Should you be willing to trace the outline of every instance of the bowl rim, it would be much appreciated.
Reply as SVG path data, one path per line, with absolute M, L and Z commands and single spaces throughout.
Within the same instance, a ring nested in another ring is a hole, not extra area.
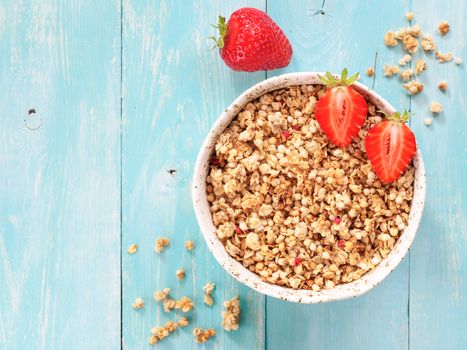
M 326 289 L 316 292 L 310 290 L 289 288 L 263 281 L 258 275 L 250 271 L 228 254 L 222 243 L 217 237 L 206 195 L 206 179 L 210 158 L 215 144 L 219 136 L 237 115 L 240 110 L 249 102 L 268 92 L 295 85 L 312 84 L 321 84 L 318 78 L 324 72 L 296 72 L 276 76 L 262 81 L 252 86 L 237 97 L 213 124 L 201 147 L 196 160 L 192 184 L 192 199 L 196 217 L 204 238 L 209 249 L 219 264 L 232 276 L 243 284 L 263 294 L 284 300 L 301 303 L 319 303 L 347 299 L 361 295 L 369 291 L 386 278 L 405 257 L 415 237 L 422 215 L 426 194 L 426 175 L 422 155 L 418 146 L 416 154 L 413 161 L 415 169 L 414 182 L 414 190 L 408 224 L 387 257 L 381 261 L 379 265 L 364 275 L 359 279 L 348 283 L 340 284 L 331 289 Z M 396 110 L 389 102 L 362 83 L 356 82 L 351 86 L 378 108 L 388 113 L 392 113 Z M 334 73 L 335 78 L 340 76 Z

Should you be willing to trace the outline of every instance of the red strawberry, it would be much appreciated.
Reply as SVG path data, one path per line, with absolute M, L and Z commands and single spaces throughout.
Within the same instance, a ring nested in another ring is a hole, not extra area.
M 402 115 L 398 112 L 386 117 L 384 121 L 374 126 L 369 130 L 365 140 L 365 146 L 366 152 L 375 172 L 383 183 L 390 183 L 398 179 L 406 169 L 416 152 L 416 146 L 415 137 L 413 133 L 405 123 L 410 116 L 406 110 Z
M 340 79 L 336 79 L 331 73 L 327 72 L 325 77 L 319 76 L 322 83 L 328 86 L 326 93 L 321 97 L 316 105 L 315 116 L 322 130 L 333 144 L 340 147 L 345 147 L 351 144 L 353 138 L 357 135 L 366 118 L 368 107 L 364 98 L 350 86 L 353 83 L 358 79 L 358 73 L 347 79 L 348 71 L 344 69 Z
M 220 50 L 220 54 L 227 66 L 236 71 L 245 71 L 250 72 L 262 70 L 271 70 L 284 67 L 289 64 L 292 54 L 292 47 L 286 36 L 276 23 L 263 11 L 253 8 L 241 8 L 233 13 L 226 24 L 225 17 L 219 16 L 218 19 L 219 39 L 212 37 L 216 42 Z

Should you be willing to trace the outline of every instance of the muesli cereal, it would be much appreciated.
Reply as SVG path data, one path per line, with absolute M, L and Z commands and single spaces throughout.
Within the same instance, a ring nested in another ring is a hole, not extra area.
M 454 58 L 453 57 L 451 52 L 443 53 L 439 51 L 436 51 L 435 53 L 435 57 L 437 58 L 440 63 L 445 63 L 450 61 Z
M 327 89 L 321 85 L 302 85 L 282 89 L 266 94 L 246 105 L 218 139 L 207 178 L 207 195 L 217 235 L 230 255 L 267 282 L 296 289 L 310 289 L 317 291 L 356 280 L 377 266 L 389 253 L 407 224 L 413 192 L 414 168 L 411 163 L 399 179 L 389 184 L 383 184 L 373 171 L 364 149 L 364 139 L 370 127 L 382 121 L 382 115 L 368 102 L 368 116 L 358 135 L 347 148 L 339 148 L 331 144 L 315 120 L 315 105 Z
M 163 237 L 156 239 L 155 250 L 157 253 L 161 253 L 170 243 L 170 240 L 167 238 Z
M 415 72 L 417 75 L 421 73 L 422 72 L 427 69 L 427 65 L 425 61 L 422 59 L 418 60 L 417 60 L 415 64 Z
M 401 80 L 405 81 L 409 81 L 411 78 L 413 74 L 413 70 L 411 69 L 405 69 L 407 70 L 403 70 L 400 75 Z
M 423 91 L 424 89 L 424 85 L 421 83 L 417 81 L 411 81 L 408 83 L 403 85 L 403 86 L 407 91 L 409 95 L 415 95 Z
M 445 35 L 449 32 L 450 28 L 450 26 L 448 22 L 446 21 L 441 21 L 438 26 L 438 29 L 441 35 Z
M 398 43 L 394 32 L 388 31 L 384 36 L 384 40 L 385 44 L 389 47 L 393 47 L 397 45 Z
M 421 42 L 421 46 L 424 51 L 434 51 L 436 48 L 436 44 L 434 41 L 432 36 L 428 34 L 425 34 L 422 39 Z
M 140 309 L 144 307 L 144 300 L 140 297 L 138 297 L 138 299 L 137 297 L 132 305 L 133 308 L 136 309 Z
M 430 110 L 432 113 L 437 114 L 441 113 L 443 109 L 441 104 L 438 102 L 433 102 L 431 103 L 430 104 Z
M 230 300 L 225 300 L 224 305 L 225 311 L 222 312 L 222 321 L 221 326 L 227 331 L 234 331 L 238 330 L 239 326 L 240 303 L 238 295 Z
M 441 91 L 446 91 L 448 87 L 448 85 L 446 81 L 444 80 L 443 80 L 439 82 L 438 87 Z
M 407 12 L 405 15 L 406 19 L 409 21 L 413 20 L 414 19 L 414 15 L 413 12 Z
M 216 332 L 215 329 L 211 328 L 207 329 L 204 329 L 197 327 L 193 329 L 193 332 L 192 332 L 196 342 L 199 343 L 204 343 L 214 336 L 215 336 Z

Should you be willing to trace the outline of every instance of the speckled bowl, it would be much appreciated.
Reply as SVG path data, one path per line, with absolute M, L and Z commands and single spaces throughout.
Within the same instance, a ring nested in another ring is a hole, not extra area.
M 350 283 L 341 284 L 332 289 L 316 292 L 308 290 L 296 290 L 272 284 L 262 281 L 260 277 L 244 267 L 227 253 L 223 245 L 216 235 L 216 230 L 213 224 L 209 206 L 206 196 L 206 178 L 210 160 L 215 143 L 219 136 L 247 103 L 268 92 L 293 85 L 310 84 L 319 84 L 318 74 L 322 75 L 324 73 L 308 72 L 292 73 L 270 78 L 255 85 L 242 94 L 223 112 L 210 131 L 201 148 L 195 166 L 192 188 L 192 199 L 197 219 L 206 242 L 213 255 L 223 268 L 240 282 L 263 294 L 289 301 L 303 303 L 319 303 L 345 299 L 361 295 L 374 287 L 393 271 L 407 253 L 414 239 L 421 219 L 426 193 L 426 184 L 425 171 L 421 153 L 418 148 L 413 161 L 416 169 L 415 176 L 414 192 L 408 224 L 388 256 L 373 270 L 369 272 L 359 279 Z M 389 103 L 363 84 L 356 82 L 354 88 L 379 109 L 389 113 L 395 110 Z

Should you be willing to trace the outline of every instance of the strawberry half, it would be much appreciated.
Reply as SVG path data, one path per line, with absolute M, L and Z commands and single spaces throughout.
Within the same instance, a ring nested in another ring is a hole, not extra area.
M 406 169 L 416 152 L 416 143 L 414 134 L 405 123 L 409 119 L 409 114 L 406 110 L 402 115 L 398 112 L 388 116 L 380 123 L 374 126 L 369 130 L 365 140 L 365 150 L 375 172 L 383 183 L 390 183 L 398 179 Z
M 289 41 L 279 26 L 263 11 L 253 8 L 240 8 L 231 15 L 227 23 L 225 21 L 225 17 L 219 16 L 217 27 L 220 35 L 219 38 L 211 37 L 216 43 L 219 48 L 220 54 L 227 66 L 236 71 L 245 71 L 250 72 L 262 70 L 271 70 L 284 67 L 289 64 L 292 54 L 292 48 Z
M 331 73 L 327 72 L 325 77 L 319 76 L 319 78 L 324 85 L 328 86 L 326 93 L 320 98 L 316 105 L 315 114 L 317 120 L 322 130 L 333 144 L 340 147 L 345 147 L 351 144 L 354 137 L 357 136 L 358 132 L 365 121 L 368 109 L 367 103 L 363 97 L 350 86 L 359 78 L 358 73 L 347 79 L 348 71 L 344 68 L 340 79 L 335 78 Z

